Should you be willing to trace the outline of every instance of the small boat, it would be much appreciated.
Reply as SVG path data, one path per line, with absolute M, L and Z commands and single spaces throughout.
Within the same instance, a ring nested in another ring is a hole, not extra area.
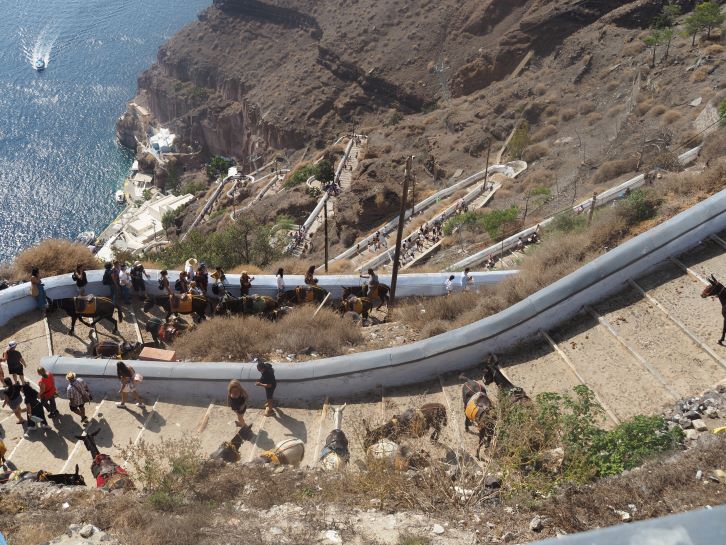
M 34 69 L 37 71 L 41 71 L 45 69 L 46 65 L 45 61 L 43 59 L 39 58 L 37 59 L 36 59 L 33 65 Z
M 96 235 L 94 231 L 86 231 L 81 233 L 76 237 L 75 242 L 88 246 L 95 244 Z
M 120 204 L 126 203 L 125 202 L 125 195 L 123 190 L 117 190 L 115 193 L 115 201 Z

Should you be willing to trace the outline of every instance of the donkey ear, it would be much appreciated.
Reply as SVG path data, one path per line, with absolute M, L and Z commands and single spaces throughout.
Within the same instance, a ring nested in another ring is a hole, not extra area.
M 717 281 L 714 274 L 712 273 L 709 279 L 712 283 L 717 283 Z
M 339 410 L 342 411 L 346 408 L 347 404 L 347 402 L 342 406 L 341 406 Z
M 84 435 L 74 435 L 74 437 L 78 440 L 82 440 L 84 439 Z
M 369 427 L 368 423 L 366 419 L 362 419 L 362 423 L 367 433 L 369 431 Z
M 80 465 L 76 464 L 75 469 L 75 475 L 78 475 L 79 473 L 79 466 Z

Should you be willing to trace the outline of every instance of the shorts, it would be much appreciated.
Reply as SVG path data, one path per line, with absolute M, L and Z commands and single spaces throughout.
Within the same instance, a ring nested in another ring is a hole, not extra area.
M 234 411 L 237 415 L 242 416 L 246 413 L 247 409 L 247 406 L 245 405 L 238 410 Z
M 23 375 L 24 374 L 23 367 L 21 363 L 17 362 L 18 363 L 8 364 L 8 368 L 9 374 Z
M 274 386 L 270 388 L 265 388 L 266 398 L 268 400 L 272 400 L 273 398 L 274 392 L 276 388 L 276 386 Z
M 136 389 L 134 382 L 131 379 L 129 382 L 123 383 L 121 387 L 121 391 L 128 389 L 129 392 L 134 392 Z
M 82 403 L 81 405 L 70 405 L 69 407 L 71 411 L 76 411 L 82 409 L 84 406 L 85 408 L 86 403 Z
M 14 411 L 16 409 L 22 404 L 22 399 L 19 395 L 17 398 L 13 399 L 8 402 L 10 409 Z

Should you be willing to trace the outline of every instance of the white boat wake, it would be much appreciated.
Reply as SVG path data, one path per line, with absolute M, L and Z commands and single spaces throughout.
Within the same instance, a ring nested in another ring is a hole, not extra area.
M 35 67 L 36 61 L 41 60 L 46 68 L 51 59 L 51 55 L 54 46 L 59 36 L 59 30 L 51 23 L 47 23 L 34 40 L 32 45 L 28 45 L 25 40 L 25 36 L 22 37 L 22 47 L 25 57 L 31 65 Z

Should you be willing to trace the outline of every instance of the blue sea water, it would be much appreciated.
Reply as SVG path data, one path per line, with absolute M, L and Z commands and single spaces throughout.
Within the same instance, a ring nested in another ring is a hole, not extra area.
M 121 210 L 113 200 L 114 191 L 121 187 L 132 161 L 132 155 L 116 142 L 114 128 L 116 120 L 135 93 L 137 76 L 154 61 L 159 46 L 210 4 L 210 0 L 0 0 L 0 262 L 7 261 L 24 248 L 43 239 L 55 237 L 72 238 L 86 230 L 101 231 Z M 48 64 L 44 71 L 36 72 L 31 65 L 39 57 Z

